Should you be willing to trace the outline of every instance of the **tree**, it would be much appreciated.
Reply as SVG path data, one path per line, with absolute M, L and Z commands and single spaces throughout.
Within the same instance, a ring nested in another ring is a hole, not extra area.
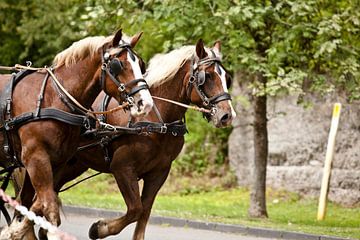
M 359 20 L 358 1 L 295 1 L 260 0 L 252 1 L 236 0 L 219 2 L 210 0 L 184 1 L 167 0 L 169 1 L 145 1 L 143 6 L 147 8 L 147 16 L 158 24 L 158 33 L 165 35 L 164 49 L 173 47 L 198 37 L 202 37 L 207 41 L 216 39 L 220 37 L 224 44 L 224 52 L 231 53 L 236 49 L 238 53 L 226 55 L 226 61 L 233 70 L 246 72 L 253 87 L 255 116 L 254 121 L 255 155 L 254 183 L 252 187 L 249 215 L 255 217 L 267 217 L 265 187 L 268 144 L 267 133 L 266 104 L 267 96 L 272 96 L 296 93 L 301 96 L 305 94 L 303 86 L 307 86 L 306 91 L 317 91 L 324 93 L 338 89 L 343 89 L 349 93 L 350 98 L 359 98 Z

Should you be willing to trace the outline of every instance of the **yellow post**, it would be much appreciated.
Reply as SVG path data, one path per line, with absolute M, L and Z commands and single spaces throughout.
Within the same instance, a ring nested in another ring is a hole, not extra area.
M 329 135 L 326 153 L 326 157 L 325 159 L 323 175 L 321 187 L 319 202 L 317 218 L 318 220 L 322 220 L 325 218 L 326 212 L 327 199 L 331 170 L 332 161 L 334 153 L 335 141 L 336 135 L 339 122 L 341 108 L 341 104 L 339 103 L 335 103 L 334 105 L 331 125 Z

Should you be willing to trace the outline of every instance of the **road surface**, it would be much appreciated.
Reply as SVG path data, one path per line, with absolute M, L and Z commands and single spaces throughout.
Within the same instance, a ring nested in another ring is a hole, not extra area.
M 146 232 L 146 240 L 267 240 L 264 238 L 259 238 L 248 236 L 243 236 L 234 234 L 230 234 L 212 231 L 187 228 L 172 227 L 168 226 L 154 225 L 148 225 Z M 89 216 L 83 216 L 71 214 L 67 213 L 66 216 L 62 216 L 62 224 L 60 228 L 61 229 L 73 235 L 79 240 L 88 240 L 88 230 L 92 223 L 96 222 L 100 218 Z M 106 238 L 106 239 L 111 240 L 131 240 L 133 231 L 135 224 L 132 224 L 126 228 L 118 235 Z

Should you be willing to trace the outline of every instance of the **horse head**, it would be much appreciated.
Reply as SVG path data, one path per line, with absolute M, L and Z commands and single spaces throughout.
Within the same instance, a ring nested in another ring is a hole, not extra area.
M 126 101 L 130 104 L 130 112 L 132 116 L 140 116 L 145 115 L 151 111 L 153 105 L 153 101 L 146 82 L 143 77 L 143 74 L 145 70 L 145 65 L 142 60 L 133 50 L 141 36 L 142 32 L 135 35 L 129 39 L 124 39 L 120 28 L 109 42 L 105 43 L 100 50 L 101 51 L 102 61 L 100 79 L 102 89 L 109 95 L 114 97 L 119 103 Z
M 231 95 L 227 92 L 231 82 L 231 78 L 229 74 L 225 69 L 221 63 L 220 42 L 218 41 L 214 44 L 213 48 L 209 49 L 205 48 L 202 40 L 200 39 L 196 45 L 196 55 L 190 67 L 189 76 L 185 78 L 188 79 L 187 86 L 187 95 L 191 102 L 201 107 L 211 110 L 211 113 L 204 114 L 207 119 L 212 122 L 217 127 L 224 127 L 229 126 L 236 115 L 231 103 Z

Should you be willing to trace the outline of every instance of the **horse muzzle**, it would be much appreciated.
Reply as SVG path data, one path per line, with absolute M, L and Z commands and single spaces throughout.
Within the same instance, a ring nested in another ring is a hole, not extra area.
M 148 90 L 142 90 L 135 96 L 134 97 L 134 102 L 130 109 L 131 115 L 134 117 L 146 116 L 152 109 L 153 107 L 153 100 Z
M 231 125 L 233 118 L 232 112 L 230 111 L 226 111 L 221 109 L 217 109 L 217 110 L 213 116 L 212 115 L 212 120 L 215 126 L 215 127 L 220 128 L 227 127 Z

